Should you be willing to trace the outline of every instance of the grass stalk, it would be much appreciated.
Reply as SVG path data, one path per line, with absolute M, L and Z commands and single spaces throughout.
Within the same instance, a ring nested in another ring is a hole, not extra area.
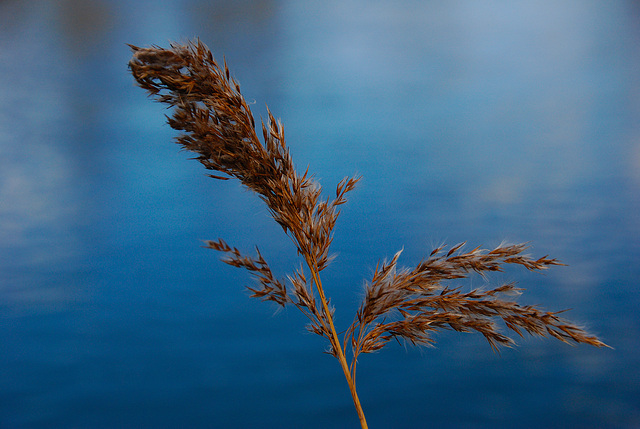
M 480 333 L 493 349 L 513 346 L 514 340 L 500 331 L 500 324 L 522 337 L 526 334 L 554 338 L 566 343 L 582 343 L 598 347 L 609 347 L 573 323 L 560 317 L 561 312 L 550 312 L 531 305 L 520 305 L 512 297 L 523 292 L 512 283 L 503 284 L 489 290 L 475 289 L 466 291 L 450 284 L 477 274 L 483 276 L 502 270 L 505 265 L 518 265 L 530 271 L 538 271 L 564 264 L 547 256 L 536 258 L 526 255 L 526 244 L 502 244 L 492 249 L 476 248 L 466 251 L 463 243 L 451 247 L 439 246 L 412 268 L 399 267 L 400 251 L 391 260 L 379 263 L 365 288 L 365 295 L 342 341 L 338 338 L 332 310 L 320 278 L 321 271 L 333 260 L 329 252 L 334 228 L 347 193 L 353 190 L 360 178 L 348 176 L 337 184 L 334 199 L 323 197 L 321 187 L 306 170 L 303 174 L 297 173 L 286 144 L 282 125 L 268 110 L 268 119 L 261 124 L 261 139 L 252 113 L 226 63 L 219 64 L 205 45 L 198 40 L 185 45 L 174 44 L 168 49 L 154 46 L 147 48 L 130 46 L 133 52 L 129 67 L 137 83 L 158 101 L 173 108 L 173 115 L 168 118 L 169 126 L 183 133 L 175 139 L 184 149 L 192 152 L 214 179 L 236 179 L 262 199 L 274 220 L 290 238 L 311 275 L 309 281 L 302 264 L 283 280 L 277 278 L 258 249 L 255 256 L 248 256 L 221 239 L 205 242 L 205 246 L 223 253 L 223 262 L 248 271 L 255 278 L 255 285 L 248 287 L 253 297 L 282 306 L 293 305 L 309 319 L 308 330 L 329 342 L 331 354 L 338 360 L 345 375 L 362 428 L 368 427 L 356 389 L 356 369 L 359 356 L 381 350 L 392 340 L 400 340 L 416 346 L 428 346 L 434 343 L 433 332 L 443 330 Z M 346 357 L 348 349 L 351 355 L 350 365 Z
M 314 265 L 309 264 L 309 268 L 312 274 L 314 282 L 318 291 L 324 311 L 327 315 L 328 322 L 331 332 L 331 343 L 333 348 L 336 352 L 339 361 L 349 387 L 350 392 L 356 409 L 362 429 L 367 429 L 368 427 L 364 412 L 360 403 L 356 388 L 354 376 L 353 378 L 345 356 L 344 349 L 337 334 L 331 313 L 328 307 L 328 303 L 324 293 L 318 270 Z

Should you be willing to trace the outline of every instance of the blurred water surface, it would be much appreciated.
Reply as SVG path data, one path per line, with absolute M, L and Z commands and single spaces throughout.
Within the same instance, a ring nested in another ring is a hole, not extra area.
M 248 252 L 256 243 L 280 276 L 296 267 L 294 249 L 257 199 L 233 182 L 214 182 L 170 140 L 176 135 L 164 122 L 165 110 L 134 87 L 126 66 L 130 53 L 125 43 L 165 45 L 199 36 L 220 59 L 224 55 L 257 115 L 266 116 L 265 102 L 284 124 L 292 154 L 301 169 L 308 164 L 329 193 L 342 177 L 357 173 L 365 177 L 342 212 L 333 244 L 338 258 L 325 273 L 324 283 L 336 309 L 338 328 L 346 329 L 376 263 L 403 248 L 402 264 L 414 265 L 440 243 L 468 241 L 469 246 L 531 241 L 533 255 L 550 254 L 570 264 L 541 275 L 514 271 L 460 285 L 468 288 L 517 279 L 527 290 L 519 301 L 555 310 L 572 307 L 568 316 L 599 334 L 614 350 L 572 347 L 551 340 L 521 339 L 519 347 L 494 354 L 480 337 L 446 332 L 437 335 L 437 348 L 422 351 L 396 345 L 361 359 L 358 381 L 361 399 L 371 427 L 558 427 L 640 427 L 640 313 L 638 293 L 640 234 L 640 11 L 636 2 L 528 2 L 200 1 L 4 1 L 0 8 L 0 428 L 215 427 L 357 427 L 358 423 L 339 365 L 325 353 L 322 340 L 304 332 L 305 319 L 294 309 L 281 310 L 248 298 L 246 274 L 218 262 L 216 253 L 200 247 L 200 240 L 220 237 Z

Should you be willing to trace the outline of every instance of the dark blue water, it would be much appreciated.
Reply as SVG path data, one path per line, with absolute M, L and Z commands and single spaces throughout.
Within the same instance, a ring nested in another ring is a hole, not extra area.
M 527 290 L 519 301 L 555 310 L 573 308 L 567 315 L 601 337 L 613 350 L 527 338 L 498 355 L 479 336 L 446 332 L 437 335 L 437 348 L 420 350 L 393 344 L 376 354 L 361 357 L 358 376 L 359 394 L 371 427 L 560 428 L 640 428 L 640 297 L 640 9 L 636 2 L 395 2 L 167 1 L 1 1 L 0 7 L 0 428 L 169 428 L 180 427 L 291 428 L 355 428 L 358 421 L 338 362 L 322 352 L 327 344 L 304 330 L 305 318 L 294 309 L 281 310 L 248 297 L 246 273 L 224 265 L 199 240 L 221 238 L 248 252 L 256 243 L 279 276 L 297 267 L 294 249 L 257 198 L 233 183 L 206 179 L 200 166 L 171 142 L 174 133 L 164 122 L 164 108 L 149 101 L 127 73 L 128 44 L 165 44 L 198 36 L 221 58 L 224 54 L 257 115 L 266 115 L 265 102 L 284 123 L 293 158 L 302 169 L 308 164 L 329 193 L 342 177 L 356 173 L 365 177 L 342 212 L 334 242 L 335 262 L 324 273 L 324 284 L 335 306 L 339 330 L 348 326 L 376 263 L 404 247 L 401 264 L 414 265 L 438 244 L 468 241 L 469 246 L 531 241 L 533 255 L 551 254 L 569 264 L 540 275 L 516 270 L 456 285 L 468 288 L 515 280 Z

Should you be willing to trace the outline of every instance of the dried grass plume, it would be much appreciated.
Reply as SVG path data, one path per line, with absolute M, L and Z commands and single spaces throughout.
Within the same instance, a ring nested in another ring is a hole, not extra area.
M 366 429 L 367 424 L 356 390 L 355 382 L 357 362 L 361 355 L 378 351 L 393 339 L 402 340 L 415 345 L 433 344 L 432 332 L 443 329 L 483 334 L 492 348 L 512 345 L 514 341 L 500 329 L 500 324 L 520 336 L 526 334 L 552 337 L 567 343 L 583 343 L 599 347 L 607 346 L 599 339 L 559 316 L 560 312 L 550 312 L 531 306 L 518 304 L 513 297 L 521 292 L 513 283 L 499 285 L 493 289 L 464 291 L 450 286 L 451 281 L 465 278 L 474 273 L 482 275 L 501 270 L 507 264 L 519 265 L 530 271 L 539 271 L 562 263 L 549 257 L 532 258 L 525 254 L 525 244 L 501 245 L 493 249 L 464 250 L 463 244 L 435 249 L 412 269 L 398 266 L 400 251 L 389 261 L 379 263 L 367 284 L 365 295 L 351 324 L 340 339 L 334 325 L 333 310 L 322 286 L 320 274 L 330 261 L 329 251 L 341 206 L 358 182 L 359 177 L 347 177 L 337 184 L 333 198 L 324 197 L 321 186 L 306 169 L 301 175 L 295 168 L 285 141 L 283 126 L 269 111 L 267 120 L 257 127 L 253 115 L 236 82 L 231 76 L 226 62 L 218 63 L 205 45 L 198 40 L 185 45 L 173 44 L 170 48 L 130 46 L 133 52 L 129 67 L 137 83 L 158 101 L 174 109 L 168 121 L 171 127 L 181 132 L 176 141 L 195 156 L 215 179 L 236 179 L 260 197 L 267 206 L 271 215 L 296 246 L 301 264 L 283 279 L 277 279 L 257 247 L 254 256 L 248 256 L 221 239 L 205 242 L 206 247 L 225 253 L 223 262 L 247 270 L 258 282 L 250 289 L 252 296 L 281 306 L 294 305 L 309 318 L 308 330 L 326 339 L 331 354 L 338 359 L 350 389 L 362 427 Z

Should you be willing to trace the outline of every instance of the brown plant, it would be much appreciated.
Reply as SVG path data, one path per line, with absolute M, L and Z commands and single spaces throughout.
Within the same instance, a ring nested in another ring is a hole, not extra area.
M 167 119 L 171 127 L 183 132 L 176 140 L 185 149 L 194 153 L 207 170 L 216 172 L 209 177 L 226 180 L 235 177 L 247 188 L 257 193 L 266 204 L 272 216 L 294 243 L 306 269 L 302 265 L 283 281 L 277 280 L 258 249 L 255 257 L 246 256 L 222 240 L 204 242 L 206 246 L 226 254 L 223 261 L 230 265 L 247 269 L 257 280 L 257 286 L 249 287 L 253 297 L 282 305 L 293 304 L 310 319 L 309 330 L 327 339 L 331 354 L 339 360 L 349 387 L 362 427 L 368 427 L 355 387 L 356 365 L 360 355 L 377 351 L 393 339 L 402 339 L 414 345 L 429 345 L 433 343 L 432 332 L 441 329 L 482 333 L 493 349 L 513 345 L 513 340 L 500 332 L 497 321 L 502 320 L 505 326 L 521 336 L 525 333 L 556 338 L 564 342 L 584 343 L 599 347 L 607 346 L 597 338 L 558 316 L 559 312 L 547 312 L 532 306 L 522 306 L 507 297 L 522 292 L 512 284 L 505 284 L 487 291 L 477 289 L 467 292 L 446 286 L 449 280 L 465 278 L 474 272 L 483 275 L 492 271 L 501 271 L 504 264 L 517 264 L 535 272 L 562 263 L 545 256 L 537 259 L 525 255 L 526 245 L 501 245 L 491 250 L 477 248 L 463 252 L 463 243 L 447 249 L 443 246 L 436 249 L 413 269 L 397 268 L 400 251 L 388 262 L 378 264 L 354 320 L 341 342 L 333 322 L 333 310 L 322 286 L 320 274 L 331 260 L 329 250 L 335 225 L 347 193 L 354 189 L 359 177 L 344 178 L 337 186 L 335 198 L 322 198 L 322 188 L 306 170 L 302 175 L 296 171 L 285 142 L 282 124 L 268 111 L 268 120 L 261 125 L 263 141 L 259 139 L 252 112 L 241 94 L 239 85 L 230 75 L 226 60 L 221 66 L 202 42 L 196 40 L 185 45 L 173 44 L 170 49 L 131 47 L 133 54 L 129 67 L 137 83 L 159 101 L 174 108 L 173 115 Z M 347 345 L 351 353 L 350 365 L 346 359 Z

